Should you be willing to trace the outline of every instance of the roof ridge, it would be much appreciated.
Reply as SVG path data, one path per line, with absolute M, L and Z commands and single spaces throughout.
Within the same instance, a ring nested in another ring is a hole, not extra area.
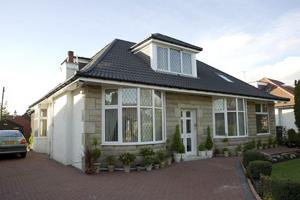
M 114 46 L 118 39 L 114 39 L 113 41 L 108 44 L 92 57 L 94 59 L 95 57 L 95 62 L 93 62 L 93 60 L 90 62 L 84 67 L 80 70 L 75 73 L 78 74 L 79 74 L 88 72 L 92 70 L 95 66 L 99 64 L 111 49 Z M 99 57 L 97 59 L 97 57 L 99 53 Z M 104 52 L 101 52 L 102 51 Z

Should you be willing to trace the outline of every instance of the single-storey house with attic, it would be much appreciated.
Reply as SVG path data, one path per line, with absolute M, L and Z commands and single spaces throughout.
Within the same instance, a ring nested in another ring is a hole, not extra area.
M 33 147 L 35 151 L 46 153 L 53 159 L 66 165 L 72 165 L 82 170 L 84 162 L 83 153 L 85 145 L 91 145 L 92 137 L 97 137 L 100 142 L 100 147 L 104 155 L 112 154 L 117 155 L 125 152 L 138 153 L 141 147 L 149 146 L 154 149 L 160 149 L 165 147 L 167 139 L 174 135 L 176 124 L 180 126 L 182 140 L 185 147 L 185 158 L 197 158 L 197 146 L 205 140 L 208 125 L 211 129 L 215 147 L 222 146 L 223 138 L 228 138 L 231 146 L 248 142 L 254 138 L 266 138 L 275 134 L 274 101 L 283 101 L 288 100 L 264 92 L 238 79 L 196 59 L 196 55 L 201 52 L 202 48 L 162 34 L 156 33 L 138 43 L 117 39 L 108 44 L 91 58 L 77 57 L 70 50 L 66 59 L 61 66 L 62 82 L 47 94 L 30 106 L 32 113 L 32 127 L 34 138 Z

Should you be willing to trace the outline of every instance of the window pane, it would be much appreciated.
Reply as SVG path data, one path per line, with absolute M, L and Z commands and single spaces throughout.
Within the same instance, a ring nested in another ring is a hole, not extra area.
M 243 99 L 238 99 L 238 110 L 240 111 L 244 111 L 244 108 Z
M 228 114 L 227 112 L 228 128 L 228 136 L 236 136 L 237 134 L 237 129 L 236 114 L 235 112 L 229 112 Z
M 47 120 L 46 119 L 42 119 L 41 121 L 40 119 L 40 128 L 39 126 L 40 130 L 40 136 L 47 136 Z
M 186 112 L 186 116 L 187 118 L 191 117 L 191 112 L 189 111 Z
M 239 126 L 239 132 L 240 136 L 244 136 L 245 134 L 245 124 L 244 113 L 243 112 L 239 112 L 238 114 Z
M 255 104 L 255 108 L 256 112 L 261 112 L 261 104 Z
M 47 117 L 47 109 L 41 109 L 40 112 L 40 117 Z
M 157 47 L 157 65 L 158 69 L 163 70 L 168 70 L 168 50 L 167 48 Z
M 118 96 L 117 89 L 108 89 L 106 90 L 105 91 L 105 105 L 117 105 L 118 103 Z
M 182 56 L 183 72 L 183 73 L 188 74 L 192 74 L 192 63 L 191 54 L 187 53 L 184 53 L 183 51 Z
M 148 89 L 140 89 L 140 102 L 141 106 L 152 106 L 152 90 Z
M 262 112 L 267 112 L 267 104 L 262 104 Z
M 219 111 L 224 111 L 224 99 L 217 99 L 213 101 L 213 105 L 214 111 L 221 112 Z
M 155 107 L 161 107 L 162 106 L 162 102 L 161 93 L 160 91 L 155 91 L 154 94 Z
M 118 110 L 116 109 L 107 109 L 109 110 L 105 110 L 105 141 L 118 141 Z
M 191 133 L 191 121 L 192 120 L 188 119 L 186 121 L 186 133 Z
M 224 113 L 216 113 L 215 116 L 215 131 L 217 136 L 225 136 L 225 120 Z
M 123 135 L 123 142 L 137 142 L 138 140 L 138 134 L 137 109 L 135 108 L 123 108 L 122 111 L 122 115 L 123 125 L 122 129 Z
M 152 116 L 153 114 L 152 109 L 147 109 L 141 108 L 141 140 L 142 142 L 149 141 L 153 141 L 153 125 Z
M 137 89 L 135 88 L 127 88 L 122 90 L 122 101 L 123 105 L 128 106 L 138 105 L 137 104 Z
M 257 133 L 269 133 L 269 124 L 268 115 L 266 114 L 257 114 L 256 117 L 256 121 Z
M 186 146 L 187 152 L 191 152 L 191 138 L 187 138 L 186 141 L 187 139 L 187 148 Z
M 181 62 L 180 51 L 174 49 L 170 49 L 170 68 L 172 72 L 176 72 L 180 73 L 181 71 Z
M 160 109 L 155 109 L 155 131 L 156 141 L 161 141 L 162 139 L 162 110 Z
M 236 110 L 236 99 L 234 98 L 227 98 L 227 110 Z

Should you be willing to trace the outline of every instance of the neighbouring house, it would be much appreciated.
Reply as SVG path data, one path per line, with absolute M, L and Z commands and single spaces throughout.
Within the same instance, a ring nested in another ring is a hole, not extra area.
M 291 100 L 287 101 L 283 101 L 277 102 L 275 104 L 275 114 L 276 124 L 277 126 L 281 126 L 285 129 L 287 130 L 292 128 L 296 130 L 297 130 L 295 123 L 294 106 L 295 102 L 294 101 L 294 88 L 291 86 L 286 85 L 280 81 L 268 78 L 262 78 L 261 80 L 257 81 L 257 85 L 258 89 L 259 89 L 270 94 L 285 98 L 289 98 Z
M 83 150 L 85 145 L 90 145 L 93 137 L 98 137 L 103 155 L 118 155 L 124 152 L 138 153 L 141 147 L 149 146 L 154 149 L 160 149 L 165 147 L 167 139 L 171 139 L 175 131 L 176 125 L 180 125 L 181 135 L 185 148 L 185 158 L 190 159 L 197 158 L 197 146 L 206 139 L 207 126 L 211 127 L 216 148 L 222 148 L 224 138 L 229 138 L 229 144 L 231 148 L 238 144 L 245 143 L 255 138 L 266 138 L 275 134 L 275 124 L 274 101 L 286 101 L 287 99 L 268 94 L 250 85 L 200 61 L 196 60 L 196 55 L 202 51 L 200 47 L 157 33 L 138 43 L 115 39 L 98 52 L 92 58 L 77 57 L 69 50 L 67 59 L 61 64 L 62 83 L 29 107 L 32 111 L 32 127 L 34 134 L 34 140 L 33 147 L 35 151 L 46 153 L 52 158 L 66 165 L 72 165 L 80 169 L 83 169 Z
M 29 116 L 26 114 L 22 115 L 18 115 L 8 116 L 4 119 L 0 121 L 0 130 L 20 130 L 23 134 L 27 141 L 29 141 L 29 138 L 31 134 L 31 129 L 30 116 Z

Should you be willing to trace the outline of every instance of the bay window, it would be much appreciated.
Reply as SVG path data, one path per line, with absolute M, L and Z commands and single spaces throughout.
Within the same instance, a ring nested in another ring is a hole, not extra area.
M 158 46 L 157 47 L 157 69 L 161 71 L 165 71 L 179 74 L 192 75 L 192 54 L 187 52 L 178 50 L 173 48 L 169 48 Z
M 236 98 L 219 98 L 213 100 L 213 111 L 214 125 L 214 129 L 215 137 L 237 137 L 246 136 L 246 115 L 245 101 L 244 99 Z
M 257 134 L 269 134 L 269 117 L 268 113 L 267 104 L 261 103 L 255 105 L 256 115 L 256 122 Z
M 149 143 L 162 142 L 163 140 L 163 96 L 162 92 L 156 90 L 139 88 L 121 88 L 117 89 L 104 89 L 104 121 L 103 125 L 104 135 L 104 141 L 108 143 L 123 144 Z

